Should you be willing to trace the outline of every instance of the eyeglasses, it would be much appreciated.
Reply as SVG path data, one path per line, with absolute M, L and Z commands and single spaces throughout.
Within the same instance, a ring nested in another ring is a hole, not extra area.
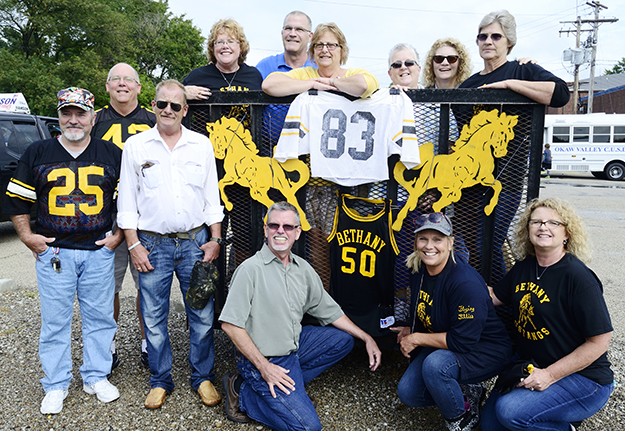
M 425 214 L 421 215 L 413 220 L 415 227 L 417 228 L 421 227 L 428 221 L 432 223 L 440 223 L 444 219 L 448 221 L 451 225 L 446 215 L 440 212 L 434 212 L 436 213 Z
M 531 227 L 538 228 L 544 225 L 549 228 L 556 228 L 560 226 L 565 226 L 567 225 L 563 222 L 558 221 L 554 220 L 546 220 L 544 221 L 536 219 L 530 219 L 529 222 L 529 226 Z
M 156 104 L 157 108 L 162 110 L 166 108 L 168 104 L 169 105 L 170 105 L 172 110 L 176 112 L 178 112 L 182 109 L 182 105 L 177 103 L 170 102 L 164 101 L 157 101 Z
M 328 51 L 332 52 L 337 48 L 341 47 L 341 45 L 337 43 L 315 43 L 314 45 L 313 43 L 313 48 L 318 51 L 322 51 L 325 47 Z
M 391 67 L 395 69 L 398 69 L 402 67 L 402 65 L 405 65 L 407 67 L 411 67 L 419 64 L 416 61 L 412 60 L 407 60 L 402 63 L 402 61 L 397 61 L 392 63 L 390 66 Z
M 477 35 L 477 40 L 483 42 L 485 42 L 488 38 L 490 35 L 491 40 L 495 42 L 499 41 L 500 40 L 505 36 L 499 33 L 495 33 L 489 34 L 481 33 Z
M 303 33 L 310 32 L 310 30 L 302 27 L 296 27 L 288 26 L 288 25 L 283 27 L 283 31 L 289 32 L 289 33 L 294 30 L 299 33 Z
M 288 233 L 292 232 L 295 229 L 300 226 L 289 225 L 291 224 L 285 224 L 281 225 L 277 223 L 267 223 L 266 225 L 268 229 L 272 231 L 276 231 L 282 226 L 283 230 Z
M 217 40 L 212 44 L 217 47 L 221 47 L 227 44 L 228 46 L 233 45 L 239 43 L 241 43 L 240 42 L 236 40 L 229 39 L 227 40 Z
M 448 56 L 436 55 L 432 58 L 434 62 L 439 64 L 443 62 L 445 60 L 447 60 L 449 64 L 452 64 L 458 61 L 459 57 L 458 55 L 450 55 Z
M 108 81 L 117 83 L 121 81 L 123 81 L 127 83 L 136 82 L 138 81 L 134 78 L 130 76 L 121 76 L 113 75 L 115 76 L 111 76 Z

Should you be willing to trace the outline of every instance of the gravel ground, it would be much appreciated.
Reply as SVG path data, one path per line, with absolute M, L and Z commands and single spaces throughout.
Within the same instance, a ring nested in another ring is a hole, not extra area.
M 40 325 L 39 303 L 32 257 L 11 231 L 10 224 L 0 223 L 0 279 L 13 278 L 18 283 L 18 290 L 0 293 L 0 430 L 174 430 L 178 429 L 231 430 L 267 430 L 258 423 L 236 424 L 226 418 L 223 403 L 213 408 L 205 407 L 189 386 L 188 343 L 184 314 L 174 310 L 180 295 L 174 295 L 169 325 L 174 357 L 173 377 L 177 386 L 162 408 L 154 411 L 145 409 L 143 403 L 149 389 L 149 371 L 140 365 L 138 321 L 134 309 L 134 287 L 126 282 L 121 299 L 121 312 L 117 343 L 122 363 L 110 380 L 120 389 L 121 399 L 109 404 L 102 404 L 94 397 L 84 393 L 78 369 L 82 360 L 82 350 L 79 309 L 76 305 L 72 333 L 73 380 L 61 414 L 44 416 L 38 411 L 44 392 L 38 380 L 43 376 L 38 356 L 38 340 Z M 396 394 L 396 385 L 408 363 L 398 352 L 384 351 L 382 367 L 374 373 L 368 372 L 366 355 L 362 348 L 356 348 L 347 358 L 312 382 L 306 390 L 318 401 L 317 410 L 325 430 L 445 430 L 444 423 L 437 408 L 411 409 L 402 404 Z M 611 229 L 604 231 L 606 225 L 595 212 L 605 213 L 611 209 L 582 195 L 575 196 L 589 208 L 583 215 L 595 237 L 595 244 L 609 244 L 608 249 L 596 256 L 592 266 L 602 279 L 615 330 L 609 354 L 615 372 L 616 388 L 606 407 L 580 427 L 580 431 L 625 429 L 625 390 L 623 385 L 625 358 L 625 295 L 623 291 L 623 252 L 620 245 L 625 238 L 625 209 L 618 208 L 618 217 L 609 215 Z M 221 330 L 215 331 L 217 389 L 224 396 L 221 380 L 224 374 L 235 369 L 231 342 Z M 567 192 L 549 184 L 541 196 Z M 622 207 L 625 191 L 620 191 L 610 205 Z

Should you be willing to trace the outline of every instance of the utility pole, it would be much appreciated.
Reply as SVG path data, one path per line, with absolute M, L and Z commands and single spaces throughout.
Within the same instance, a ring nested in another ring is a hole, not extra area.
M 589 84 L 590 85 L 588 97 L 588 113 L 592 113 L 593 106 L 594 86 L 594 79 L 596 55 L 598 40 L 598 28 L 600 23 L 608 22 L 612 23 L 619 20 L 615 18 L 605 19 L 599 19 L 599 14 L 602 9 L 609 9 L 597 1 L 593 0 L 585 3 L 595 9 L 595 18 L 590 20 L 581 20 L 578 16 L 576 21 L 562 21 L 561 23 L 576 24 L 576 52 L 579 53 L 580 43 L 580 36 L 581 32 L 593 32 L 593 34 L 589 39 L 592 50 L 591 65 Z M 585 60 L 584 62 L 576 61 L 573 62 L 575 66 L 574 79 L 574 84 L 573 113 L 578 114 L 577 106 L 579 95 L 579 68 L 581 64 L 589 62 Z M 593 25 L 593 30 L 582 30 L 581 25 L 588 23 Z M 571 30 L 561 30 L 560 33 L 571 33 Z

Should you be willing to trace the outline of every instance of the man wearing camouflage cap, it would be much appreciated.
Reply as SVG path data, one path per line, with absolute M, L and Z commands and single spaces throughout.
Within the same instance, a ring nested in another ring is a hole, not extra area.
M 100 401 L 107 403 L 120 397 L 116 387 L 109 383 L 106 376 L 111 370 L 112 356 L 109 348 L 116 329 L 113 313 L 114 279 L 113 273 L 114 250 L 122 240 L 122 231 L 110 235 L 121 162 L 121 149 L 112 143 L 91 137 L 94 118 L 94 97 L 89 91 L 75 87 L 59 91 L 57 106 L 61 136 L 36 142 L 30 145 L 24 153 L 8 186 L 4 212 L 9 213 L 22 242 L 32 251 L 35 259 L 42 320 L 39 354 L 45 376 L 41 380 L 46 395 L 42 402 L 40 410 L 42 414 L 57 414 L 62 410 L 72 376 L 71 329 L 74 298 L 78 299 L 82 321 L 83 363 L 80 369 L 84 391 L 89 394 L 95 394 Z M 37 203 L 36 233 L 30 229 L 30 214 L 33 203 Z

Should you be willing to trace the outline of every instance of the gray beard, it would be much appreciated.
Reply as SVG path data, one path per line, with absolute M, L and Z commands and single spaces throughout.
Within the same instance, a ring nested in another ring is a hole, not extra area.
M 63 131 L 63 135 L 68 141 L 73 142 L 78 142 L 84 139 L 85 135 L 84 129 L 83 131 L 76 133 L 72 133 L 67 131 Z

